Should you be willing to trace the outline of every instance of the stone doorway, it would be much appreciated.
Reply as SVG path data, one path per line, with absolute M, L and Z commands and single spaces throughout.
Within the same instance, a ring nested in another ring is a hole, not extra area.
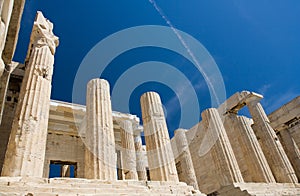
M 76 162 L 60 161 L 55 160 L 51 160 L 50 162 L 49 169 L 49 178 L 59 177 L 76 178 L 77 176 L 77 164 Z

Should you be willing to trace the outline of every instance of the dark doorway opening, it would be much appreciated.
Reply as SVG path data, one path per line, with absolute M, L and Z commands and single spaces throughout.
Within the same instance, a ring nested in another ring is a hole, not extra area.
M 75 162 L 61 161 L 51 160 L 50 163 L 49 170 L 50 168 L 49 174 L 49 178 L 60 177 L 65 177 L 76 178 L 77 176 L 77 163 Z

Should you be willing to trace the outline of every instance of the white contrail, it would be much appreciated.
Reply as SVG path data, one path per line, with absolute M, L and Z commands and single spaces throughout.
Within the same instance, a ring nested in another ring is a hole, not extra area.
M 207 75 L 204 71 L 194 54 L 183 38 L 178 31 L 173 25 L 171 22 L 163 12 L 160 7 L 159 7 L 155 1 L 156 0 L 149 0 L 149 1 L 160 15 L 165 21 L 176 35 L 193 60 L 198 67 L 198 68 L 207 82 L 210 87 L 210 88 L 216 99 L 218 105 L 219 103 L 220 105 L 220 101 L 218 98 L 217 93 L 216 93 L 212 83 Z

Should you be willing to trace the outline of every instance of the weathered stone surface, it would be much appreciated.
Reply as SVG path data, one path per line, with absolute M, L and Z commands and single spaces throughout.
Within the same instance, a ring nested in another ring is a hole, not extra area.
M 178 182 L 178 178 L 197 188 L 199 186 L 205 193 L 224 195 L 300 195 L 294 169 L 299 181 L 300 171 L 300 109 L 300 96 L 269 115 L 270 122 L 258 101 L 262 96 L 253 92 L 243 91 L 235 94 L 217 109 L 208 109 L 202 113 L 203 121 L 187 131 L 178 130 L 172 140 L 173 153 L 159 96 L 153 92 L 143 95 L 141 100 L 149 163 L 139 134 L 135 132 L 139 124 L 139 119 L 134 115 L 112 112 L 108 83 L 100 80 L 93 80 L 87 94 L 87 107 L 52 101 L 49 108 L 54 55 L 58 40 L 52 33 L 53 25 L 38 13 L 31 37 L 25 65 L 11 62 L 15 49 L 25 0 L 0 0 L 0 80 L 0 172 L 6 176 L 23 176 L 21 177 L 0 177 L 0 195 L 75 195 L 150 195 L 189 195 L 202 193 L 182 183 Z M 75 166 L 74 177 L 84 177 L 96 179 L 103 179 L 107 181 L 80 179 L 52 179 L 32 178 L 32 176 L 49 176 L 49 163 L 62 163 L 61 177 L 70 177 L 70 165 Z M 254 121 L 237 115 L 238 111 L 247 104 Z M 118 177 L 125 181 L 116 181 L 116 152 L 117 151 L 121 169 Z M 162 181 L 147 181 L 146 167 L 150 167 L 150 179 Z M 3 171 L 1 171 L 7 144 L 8 146 Z M 267 183 L 242 183 L 247 182 L 269 182 Z M 24 77 L 23 84 L 20 92 L 20 85 Z M 278 182 L 293 182 L 291 183 L 273 183 Z
M 300 151 L 294 140 L 291 135 L 287 128 L 279 132 L 279 137 L 283 147 L 295 171 L 299 182 L 300 180 Z
M 224 125 L 234 153 L 236 157 L 238 164 L 245 182 L 265 182 L 269 183 L 271 182 L 275 183 L 274 177 L 268 164 L 261 148 L 253 131 L 249 122 L 250 120 L 245 117 L 241 116 L 237 116 L 236 114 L 232 113 L 228 113 L 225 117 Z
M 275 111 L 268 115 L 271 125 L 272 126 L 274 130 L 279 131 L 282 129 L 286 128 L 291 127 L 299 123 L 300 115 L 300 96 L 296 97 L 296 98 L 285 104 Z
M 31 176 L 42 177 L 43 173 L 43 166 L 45 154 L 47 131 L 47 125 L 49 113 L 50 102 L 51 84 L 53 69 L 55 48 L 58 44 L 58 38 L 52 33 L 53 25 L 48 20 L 44 18 L 41 12 L 38 12 L 32 31 L 30 46 L 28 51 L 26 69 L 21 89 L 19 101 L 11 132 L 7 151 L 5 156 L 5 160 L 2 171 L 2 176 Z
M 135 132 L 134 138 L 134 142 L 136 154 L 136 168 L 138 176 L 138 180 L 145 181 L 147 180 L 146 167 L 146 161 L 144 159 L 144 153 L 142 147 L 142 140 L 140 134 L 140 132 L 136 133 Z
M 86 144 L 85 163 L 85 177 L 90 179 L 111 180 L 116 180 L 116 165 L 115 146 L 115 142 L 113 128 L 112 112 L 110 96 L 109 84 L 106 80 L 100 79 L 93 79 L 88 83 L 87 88 L 87 106 L 86 110 L 87 120 L 87 126 L 85 144 Z
M 160 98 L 158 94 L 154 92 L 147 92 L 141 96 L 141 103 L 143 123 L 146 143 L 147 150 L 147 154 L 151 180 L 164 181 L 178 181 L 178 177 L 176 169 L 175 162 L 172 150 L 168 131 L 163 111 L 162 104 Z
M 156 181 L 151 181 L 147 182 L 143 181 L 114 181 L 92 180 L 83 179 L 65 178 L 44 179 L 42 178 L 10 178 L 0 177 L 0 195 L 26 195 L 30 194 L 34 195 L 53 196 L 61 195 L 65 196 L 78 195 L 91 195 L 95 196 L 106 195 L 131 195 L 141 195 L 192 195 L 204 196 L 205 195 L 181 182 L 168 182 L 167 184 Z
M 187 184 L 192 186 L 197 190 L 199 189 L 192 160 L 189 148 L 189 146 L 185 133 L 188 130 L 181 129 L 177 129 L 175 132 L 175 137 L 174 135 L 176 142 L 177 154 L 173 153 L 176 159 L 176 165 L 179 178 L 180 181 L 187 183 Z M 173 152 L 175 151 L 173 148 Z
M 133 132 L 132 122 L 128 120 L 122 120 L 124 121 L 120 122 L 121 126 L 121 142 L 123 162 L 122 169 L 124 170 L 125 178 L 126 179 L 137 180 L 138 178 L 137 172 L 136 169 L 136 157 Z
M 267 196 L 265 195 L 272 196 L 293 195 L 300 195 L 300 188 L 299 184 L 285 183 L 234 183 L 234 184 L 224 187 L 214 193 L 215 195 L 226 196 Z
M 300 180 L 300 151 L 299 153 L 300 145 L 300 96 L 297 97 L 270 114 L 268 117 L 270 120 L 271 125 L 277 134 L 290 161 L 295 171 L 299 182 Z
M 13 10 L 14 0 L 6 0 L 4 1 L 0 1 L 0 77 L 1 77 L 3 73 L 6 66 L 2 58 L 3 49 L 4 49 L 6 42 L 7 35 L 10 24 L 11 17 Z
M 250 113 L 252 117 L 254 122 L 253 129 L 260 141 L 260 144 L 267 160 L 274 176 L 277 182 L 288 183 L 297 183 L 298 181 L 293 168 L 279 140 L 270 124 L 270 122 L 259 101 L 263 96 L 258 96 L 251 99 L 247 100 L 246 104 L 247 104 Z
M 215 166 L 214 171 L 217 182 L 220 186 L 228 185 L 234 182 L 244 182 L 231 146 L 227 135 L 218 112 L 216 108 L 211 108 L 202 112 L 202 117 L 205 129 L 209 132 L 208 135 L 210 135 L 212 142 L 215 142 L 214 147 L 211 151 L 211 155 L 214 162 L 215 160 Z M 207 189 L 207 190 L 203 192 L 209 192 L 212 190 Z M 200 184 L 200 191 L 202 182 L 198 180 Z
M 210 124 L 210 115 L 202 113 L 202 121 L 196 125 L 186 132 L 187 139 L 197 179 L 199 190 L 207 194 L 216 191 L 226 184 L 228 185 L 236 180 L 241 180 L 241 174 L 238 168 L 236 161 L 233 166 L 234 167 L 230 166 L 232 158 L 228 160 L 227 150 L 229 149 L 231 152 L 229 155 L 232 155 L 232 151 L 229 141 L 220 118 L 217 114 L 217 119 L 213 120 L 216 122 Z M 219 132 L 225 132 L 225 134 L 220 135 Z M 239 174 L 236 178 L 234 172 Z M 232 167 L 235 171 L 231 173 Z M 215 129 L 216 126 L 219 129 Z

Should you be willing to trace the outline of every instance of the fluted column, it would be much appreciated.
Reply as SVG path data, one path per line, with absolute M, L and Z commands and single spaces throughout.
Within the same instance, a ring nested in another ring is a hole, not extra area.
M 19 100 L 17 107 L 6 154 L 2 172 L 2 176 L 25 176 L 42 177 L 45 155 L 47 132 L 49 112 L 50 102 L 51 84 L 53 69 L 55 48 L 58 44 L 58 39 L 52 32 L 53 25 L 48 20 L 44 18 L 41 12 L 38 12 L 34 24 L 31 36 L 30 43 L 26 63 L 26 68 L 20 93 Z
M 224 186 L 236 182 L 244 182 L 243 178 L 241 173 L 235 156 L 231 146 L 227 135 L 221 119 L 218 112 L 216 108 L 210 108 L 202 112 L 202 117 L 205 128 L 208 129 L 208 134 L 209 132 L 211 138 L 217 138 L 214 145 L 214 149 L 216 149 L 212 152 L 213 160 L 215 161 L 216 169 L 215 173 L 221 186 Z
M 147 92 L 141 96 L 141 103 L 143 123 L 146 143 L 147 154 L 151 180 L 160 181 L 178 181 L 178 177 L 176 169 L 174 157 L 171 146 L 170 141 L 169 135 L 166 123 L 161 102 L 160 97 L 157 93 L 153 92 Z
M 134 135 L 134 140 L 136 155 L 136 168 L 138 176 L 138 180 L 145 181 L 147 180 L 146 166 L 142 149 L 142 140 L 140 134 L 140 132 L 138 135 Z
M 296 143 L 290 134 L 289 130 L 288 129 L 284 129 L 279 132 L 279 133 L 282 144 L 285 151 L 295 171 L 299 181 L 300 181 L 300 151 Z
M 246 104 L 247 104 L 250 113 L 253 119 L 254 123 L 253 128 L 256 135 L 260 140 L 260 144 L 267 160 L 275 178 L 277 182 L 284 183 L 298 183 L 297 178 L 289 160 L 279 140 L 270 124 L 269 120 L 264 110 L 259 102 L 259 98 L 255 99 L 247 100 Z
M 112 110 L 110 96 L 109 84 L 106 80 L 100 79 L 94 79 L 89 82 L 87 86 L 86 107 L 87 125 L 86 134 L 86 138 L 85 145 L 86 143 L 85 158 L 85 177 L 89 179 L 112 180 L 116 180 L 116 165 L 115 144 L 112 114 Z
M 182 129 L 179 129 L 175 131 L 175 135 L 176 145 L 180 162 L 181 166 L 183 169 L 182 174 L 184 181 L 185 182 L 189 185 L 193 186 L 194 188 L 198 190 L 198 185 L 193 164 L 192 159 L 189 148 L 187 139 L 185 134 L 186 130 Z
M 138 178 L 136 168 L 136 156 L 135 151 L 134 140 L 132 122 L 128 120 L 124 120 L 120 122 L 120 128 L 121 126 L 120 132 L 121 138 L 122 152 L 123 164 L 123 168 L 122 168 L 125 175 L 125 179 L 138 180 Z
M 253 130 L 250 125 L 249 120 L 242 116 L 238 116 L 233 113 L 228 113 L 225 117 L 224 125 L 226 129 L 227 134 L 231 144 L 239 166 L 244 178 L 245 182 L 259 182 L 274 183 L 276 182 L 266 159 L 260 146 Z

